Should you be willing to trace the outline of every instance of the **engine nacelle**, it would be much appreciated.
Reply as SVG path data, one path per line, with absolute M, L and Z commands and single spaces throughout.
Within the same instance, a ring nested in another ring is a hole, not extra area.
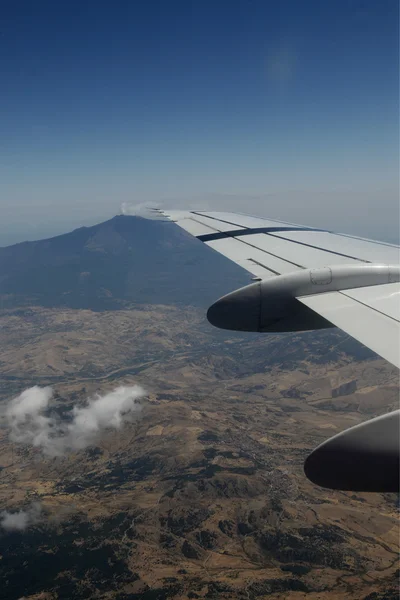
M 207 317 L 210 323 L 219 328 L 231 330 L 265 332 L 301 331 L 332 327 L 331 323 L 298 301 L 299 297 L 362 287 L 400 282 L 400 267 L 396 265 L 370 264 L 361 264 L 332 266 L 314 269 L 306 269 L 266 279 L 239 289 L 221 298 L 210 307 L 207 313 Z
M 352 427 L 322 443 L 309 455 L 305 462 L 304 469 L 307 477 L 316 484 L 326 488 L 367 492 L 386 492 L 399 493 L 399 453 L 400 409 L 390 413 Z

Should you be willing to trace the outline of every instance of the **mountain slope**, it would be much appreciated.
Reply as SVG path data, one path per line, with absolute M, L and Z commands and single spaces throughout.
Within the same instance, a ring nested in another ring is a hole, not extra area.
M 245 272 L 170 223 L 149 220 L 131 216 L 117 216 L 110 220 L 91 227 L 84 227 L 63 235 L 39 241 L 22 243 L 0 249 L 0 289 L 3 307 L 33 304 L 56 307 L 87 308 L 96 310 L 115 309 L 130 303 L 181 304 L 207 306 L 222 294 L 251 281 Z

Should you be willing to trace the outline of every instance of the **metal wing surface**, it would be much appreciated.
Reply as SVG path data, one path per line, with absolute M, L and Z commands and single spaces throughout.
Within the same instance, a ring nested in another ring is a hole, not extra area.
M 310 270 L 317 273 L 333 265 L 339 268 L 355 267 L 352 272 L 362 272 L 362 266 L 388 266 L 388 276 L 386 280 L 360 278 L 360 283 L 352 283 L 353 287 L 338 284 L 333 290 L 331 285 L 324 293 L 313 293 L 312 289 L 295 295 L 298 301 L 334 325 L 339 327 L 396 366 L 400 368 L 400 291 L 399 276 L 400 248 L 396 245 L 270 219 L 265 219 L 228 212 L 182 211 L 160 211 L 161 213 L 201 241 L 248 271 L 257 279 L 264 280 Z

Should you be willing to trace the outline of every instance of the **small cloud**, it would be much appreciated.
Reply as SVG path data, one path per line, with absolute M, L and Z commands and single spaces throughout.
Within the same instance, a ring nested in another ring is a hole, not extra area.
M 152 209 L 160 207 L 160 204 L 156 204 L 142 203 L 136 204 L 125 202 L 123 202 L 120 207 L 120 211 L 122 215 L 136 216 L 142 216 L 142 217 L 155 219 L 159 218 L 158 213 L 152 211 Z
M 7 531 L 25 531 L 27 528 L 36 524 L 40 521 L 43 515 L 43 511 L 40 503 L 36 502 L 31 505 L 31 507 L 26 510 L 20 510 L 16 512 L 2 511 L 0 514 L 0 527 Z
M 9 401 L 4 411 L 3 415 L 6 425 L 10 430 L 10 439 L 15 442 L 40 448 L 48 456 L 61 456 L 70 452 L 83 449 L 92 444 L 96 438 L 103 431 L 110 428 L 117 429 L 121 428 L 125 422 L 137 415 L 141 407 L 138 400 L 145 396 L 145 391 L 139 386 L 120 386 L 114 390 L 103 395 L 97 394 L 93 397 L 88 399 L 83 406 L 74 406 L 71 413 L 72 417 L 70 421 L 62 420 L 59 415 L 47 414 L 50 401 L 53 395 L 53 390 L 49 387 L 42 388 L 35 386 L 24 391 L 17 397 Z

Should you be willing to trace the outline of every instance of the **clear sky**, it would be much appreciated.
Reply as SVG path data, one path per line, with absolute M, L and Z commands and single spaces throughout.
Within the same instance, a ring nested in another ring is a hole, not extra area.
M 170 207 L 201 207 L 231 209 L 308 224 L 330 227 L 394 241 L 399 227 L 399 63 L 398 0 L 195 0 L 1 0 L 0 9 L 0 244 L 59 233 L 81 225 L 93 224 L 119 213 L 121 203 L 160 203 Z

